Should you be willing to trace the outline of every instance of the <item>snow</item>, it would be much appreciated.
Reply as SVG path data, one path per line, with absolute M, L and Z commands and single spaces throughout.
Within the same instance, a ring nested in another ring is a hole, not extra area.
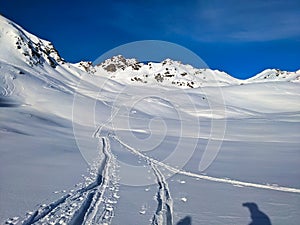
M 266 69 L 260 73 L 246 80 L 246 82 L 264 82 L 264 80 L 273 81 L 284 81 L 299 82 L 300 76 L 299 70 L 294 72 L 282 71 L 278 69 Z
M 269 69 L 247 80 L 238 80 L 221 71 L 195 68 L 170 59 L 159 62 L 140 63 L 133 59 L 126 59 L 122 56 L 116 56 L 96 66 L 90 62 L 68 63 L 63 60 L 50 42 L 39 39 L 12 22 L 0 16 L 0 173 L 0 221 L 9 224 L 79 224 L 175 224 L 184 218 L 192 218 L 192 224 L 247 224 L 251 221 L 248 209 L 242 206 L 247 202 L 255 202 L 263 212 L 269 216 L 273 224 L 299 224 L 300 179 L 299 164 L 300 160 L 299 145 L 300 106 L 299 71 L 291 72 Z

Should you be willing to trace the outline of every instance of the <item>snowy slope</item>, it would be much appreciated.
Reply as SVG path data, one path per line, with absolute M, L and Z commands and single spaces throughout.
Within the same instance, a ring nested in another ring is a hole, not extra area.
M 247 209 L 241 205 L 246 202 L 255 202 L 271 218 L 272 224 L 299 224 L 300 179 L 299 164 L 300 158 L 299 145 L 300 105 L 299 72 L 287 72 L 275 70 L 267 70 L 248 80 L 238 80 L 223 72 L 207 69 L 197 69 L 169 59 L 159 63 L 140 63 L 135 59 L 127 59 L 121 56 L 116 56 L 96 66 L 89 62 L 69 63 L 62 59 L 52 44 L 29 33 L 14 23 L 0 16 L 0 202 L 0 222 L 9 224 L 177 224 L 181 219 L 192 220 L 192 224 L 248 224 L 251 220 Z M 206 171 L 199 171 L 200 162 L 204 165 Z M 205 151 L 217 147 L 219 151 Z
M 300 70 L 294 72 L 282 71 L 278 69 L 266 69 L 260 73 L 246 80 L 247 83 L 273 81 L 282 81 L 299 82 L 300 80 Z

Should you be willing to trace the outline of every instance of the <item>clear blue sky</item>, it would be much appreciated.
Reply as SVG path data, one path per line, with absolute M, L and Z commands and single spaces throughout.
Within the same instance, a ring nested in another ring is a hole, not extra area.
M 197 54 L 207 63 L 210 68 L 223 70 L 238 78 L 247 78 L 267 68 L 276 68 L 293 71 L 300 69 L 300 0 L 225 0 L 190 1 L 164 0 L 110 0 L 106 1 L 100 0 L 81 1 L 77 0 L 70 1 L 58 0 L 45 1 L 41 0 L 0 0 L 0 13 L 6 17 L 19 24 L 32 33 L 40 37 L 51 41 L 67 61 L 74 62 L 82 60 L 94 61 L 98 56 L 115 47 L 129 42 L 150 39 L 168 41 L 184 46 Z

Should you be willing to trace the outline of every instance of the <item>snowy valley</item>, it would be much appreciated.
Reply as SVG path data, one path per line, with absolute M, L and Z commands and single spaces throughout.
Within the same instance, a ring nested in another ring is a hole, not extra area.
M 277 69 L 268 69 L 246 80 L 239 80 L 222 71 L 194 67 L 168 58 L 161 62 L 141 62 L 118 55 L 96 65 L 91 62 L 68 63 L 64 60 L 52 44 L 29 33 L 13 22 L 0 15 L 0 224 L 137 224 L 166 225 L 201 224 L 250 224 L 250 210 L 253 205 L 244 203 L 253 202 L 269 217 L 273 225 L 287 224 L 297 225 L 300 218 L 300 97 L 300 71 L 290 72 Z

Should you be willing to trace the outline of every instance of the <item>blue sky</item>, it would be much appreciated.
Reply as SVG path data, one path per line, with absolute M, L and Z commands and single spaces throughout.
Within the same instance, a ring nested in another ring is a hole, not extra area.
M 194 52 L 203 59 L 210 68 L 223 70 L 236 77 L 241 78 L 250 77 L 266 68 L 276 68 L 293 71 L 300 69 L 300 0 L 254 0 L 250 1 L 242 0 L 209 0 L 205 1 L 149 0 L 112 0 L 106 1 L 100 0 L 80 1 L 76 0 L 70 1 L 53 0 L 49 1 L 33 0 L 0 0 L 0 13 L 19 24 L 32 33 L 40 37 L 51 41 L 67 61 L 74 62 L 85 60 L 93 61 L 108 50 L 129 42 L 144 40 L 160 40 L 172 42 L 183 46 Z

